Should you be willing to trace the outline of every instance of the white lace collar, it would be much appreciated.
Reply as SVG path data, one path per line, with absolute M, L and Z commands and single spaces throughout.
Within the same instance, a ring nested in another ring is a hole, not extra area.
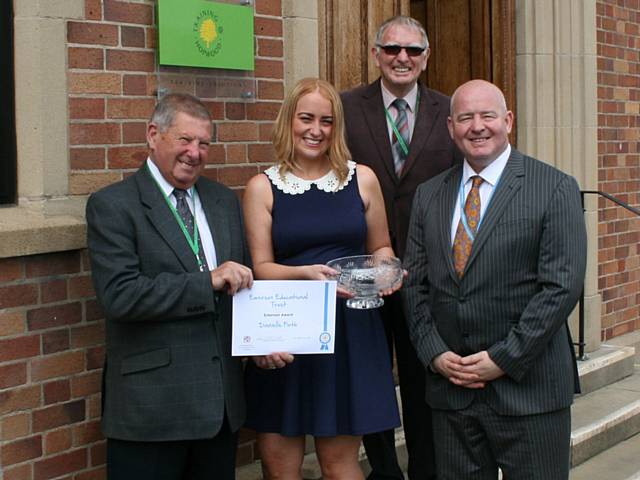
M 274 165 L 266 170 L 265 173 L 273 184 L 283 193 L 295 195 L 304 193 L 310 189 L 312 185 L 316 185 L 318 189 L 328 193 L 340 191 L 351 181 L 356 168 L 356 162 L 348 160 L 348 174 L 344 183 L 340 185 L 337 176 L 332 170 L 322 177 L 315 180 L 307 180 L 299 178 L 289 171 L 283 177 L 279 175 L 278 167 Z

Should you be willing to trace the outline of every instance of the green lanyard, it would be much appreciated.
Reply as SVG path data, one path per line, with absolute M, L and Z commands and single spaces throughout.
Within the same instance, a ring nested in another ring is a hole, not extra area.
M 194 186 L 190 190 L 192 199 L 194 224 L 194 231 L 193 238 L 188 231 L 184 222 L 169 198 L 164 192 L 159 184 L 147 166 L 149 173 L 158 187 L 175 218 L 183 233 L 183 234 L 197 261 L 199 269 L 201 272 L 205 271 L 205 267 L 200 257 L 199 236 L 196 217 L 195 213 L 196 209 L 195 210 L 197 192 Z
M 387 119 L 390 124 L 398 142 L 405 156 L 408 156 L 409 150 L 408 146 L 400 134 L 390 113 L 386 107 L 384 108 Z M 417 112 L 419 103 L 420 93 L 419 88 L 416 95 L 416 101 L 414 109 L 414 122 L 417 117 Z

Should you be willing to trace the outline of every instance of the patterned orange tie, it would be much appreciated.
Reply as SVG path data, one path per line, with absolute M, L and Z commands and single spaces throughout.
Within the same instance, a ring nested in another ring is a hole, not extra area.
M 454 266 L 459 277 L 462 278 L 466 264 L 471 253 L 473 239 L 469 237 L 461 217 L 454 239 L 453 248 Z M 468 226 L 474 237 L 476 232 L 480 218 L 481 205 L 480 201 L 479 188 L 483 180 L 480 176 L 472 176 L 472 187 L 466 199 L 464 207 L 464 214 L 466 218 Z

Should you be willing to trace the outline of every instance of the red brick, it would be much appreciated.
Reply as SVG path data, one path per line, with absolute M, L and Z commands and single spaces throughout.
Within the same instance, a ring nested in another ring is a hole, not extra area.
M 93 300 L 85 302 L 85 320 L 88 322 L 103 319 L 104 315 L 102 308 L 96 300 Z
M 7 416 L 3 416 L 0 420 L 0 430 L 2 433 L 0 441 L 7 441 L 19 438 L 24 437 L 30 433 L 30 421 L 31 417 L 29 413 L 19 413 L 19 414 Z
M 284 73 L 283 62 L 279 60 L 255 59 L 255 68 L 254 73 L 257 78 L 264 78 L 283 79 Z
M 147 95 L 147 79 L 146 75 L 123 75 L 123 95 Z
M 155 101 L 151 99 L 112 98 L 108 100 L 107 107 L 107 116 L 111 119 L 118 119 L 122 118 L 129 119 L 146 119 L 150 117 L 155 107 Z
M 70 303 L 33 309 L 27 312 L 27 321 L 28 327 L 31 331 L 51 328 L 78 323 L 82 321 L 82 311 L 80 302 Z
M 80 449 L 56 456 L 47 458 L 36 462 L 34 466 L 34 480 L 45 480 L 57 477 L 84 469 L 87 465 L 87 453 L 86 449 Z
M 3 480 L 32 480 L 32 466 L 29 462 L 12 468 L 8 468 L 4 469 Z
M 252 103 L 247 105 L 247 119 L 252 120 L 275 120 L 277 116 L 278 112 L 280 108 L 280 104 L 272 102 L 258 102 L 256 103 Z
M 69 348 L 70 343 L 69 338 L 69 329 L 59 329 L 53 331 L 42 333 L 42 349 L 43 355 L 47 355 L 70 349 Z
M 222 123 L 218 125 L 218 141 L 225 142 L 232 142 L 253 141 L 257 140 L 258 136 L 257 126 L 255 123 L 233 122 L 226 123 Z
M 102 20 L 102 9 L 101 0 L 85 0 L 85 18 L 88 20 Z
M 260 15 L 281 16 L 282 14 L 281 0 L 256 0 L 255 5 L 255 13 Z
M 101 395 L 92 395 L 86 399 L 88 405 L 87 409 L 88 413 L 88 419 L 99 419 L 102 414 L 102 402 Z
M 0 416 L 10 412 L 16 412 L 31 409 L 39 405 L 41 401 L 40 386 L 32 386 L 28 387 L 0 391 Z
M 32 357 L 40 354 L 40 335 L 33 335 L 31 336 L 19 337 L 11 339 L 0 340 L 0 362 Z
M 74 145 L 116 144 L 120 142 L 120 131 L 119 124 L 113 123 L 89 123 L 85 124 L 74 124 L 70 125 L 70 143 Z
M 248 156 L 249 162 L 254 163 L 273 163 L 275 159 L 275 154 L 274 149 L 271 143 L 266 143 L 262 144 L 253 144 L 249 145 L 248 150 Z
M 74 480 L 106 480 L 107 476 L 106 475 L 106 468 L 103 466 L 89 471 L 85 471 L 74 476 Z
M 224 164 L 226 160 L 225 146 L 221 144 L 212 144 L 209 148 L 209 152 L 207 160 L 207 164 Z
M 104 68 L 104 53 L 102 49 L 96 48 L 68 47 L 68 65 L 70 69 L 96 69 L 100 70 Z
M 44 401 L 45 405 L 49 405 L 69 401 L 71 397 L 71 388 L 69 379 L 64 379 L 45 383 L 43 386 Z
M 249 179 L 260 172 L 256 166 L 237 166 L 235 167 L 231 167 L 221 168 L 218 173 L 220 182 L 228 186 L 245 186 Z
M 144 28 L 140 27 L 121 26 L 121 42 L 122 46 L 127 47 L 135 47 L 144 48 L 145 44 L 145 35 Z
M 115 50 L 107 50 L 106 65 L 107 70 L 116 71 L 134 71 L 153 72 L 155 69 L 155 52 L 139 51 Z
M 142 146 L 138 147 L 113 147 L 108 149 L 108 169 L 124 169 L 139 168 L 146 159 L 148 155 L 148 151 L 146 146 Z
M 267 81 L 259 80 L 258 83 L 258 98 L 262 100 L 282 100 L 284 97 L 284 87 L 282 82 L 274 81 Z
M 23 275 L 22 260 L 15 258 L 4 258 L 0 260 L 0 282 L 7 282 L 23 278 L 24 274 Z
M 114 46 L 118 44 L 118 28 L 116 25 L 102 24 L 100 23 L 78 22 L 71 21 L 67 23 L 67 38 L 69 43 L 106 45 L 110 46 Z
M 226 146 L 226 163 L 228 164 L 247 163 L 247 146 L 244 144 L 230 144 Z
M 0 366 L 0 389 L 3 389 L 25 384 L 27 378 L 26 362 L 19 363 Z
M 226 119 L 231 120 L 242 120 L 246 119 L 246 107 L 244 103 L 227 102 L 225 105 L 225 113 Z
M 72 351 L 64 353 L 33 359 L 32 364 L 31 377 L 33 381 L 40 381 L 56 377 L 66 376 L 83 371 L 85 362 L 84 355 L 82 351 Z
M 157 48 L 158 38 L 158 33 L 156 28 L 152 28 L 148 27 L 150 28 L 146 28 L 146 47 L 149 49 L 155 49 Z
M 139 4 L 112 0 L 104 0 L 104 20 L 121 23 L 130 23 L 147 25 L 151 25 L 153 21 L 152 9 L 150 5 Z
M 101 169 L 105 168 L 105 148 L 70 148 L 70 166 L 72 170 L 88 170 Z
M 261 36 L 282 37 L 282 26 L 283 24 L 282 19 L 270 18 L 258 17 L 254 17 L 254 31 L 256 36 Z
M 26 274 L 28 278 L 75 273 L 79 272 L 80 266 L 80 256 L 79 251 L 75 251 L 35 255 L 26 257 Z
M 146 138 L 147 126 L 145 122 L 128 122 L 122 124 L 122 129 L 123 143 L 125 144 L 146 143 Z
M 22 284 L 20 285 L 11 285 L 3 287 L 0 287 L 0 309 L 33 304 L 37 302 L 38 295 L 37 294 L 37 286 L 33 284 Z
M 103 322 L 100 322 L 92 324 L 79 326 L 71 329 L 71 344 L 72 348 L 78 348 L 101 345 L 105 343 L 105 327 Z
M 49 430 L 54 428 L 79 422 L 85 420 L 85 399 L 81 399 L 66 403 L 56 405 L 32 411 L 33 419 L 33 432 L 39 432 Z
M 46 282 L 40 283 L 40 303 L 44 304 L 49 303 L 66 300 L 67 298 L 67 281 L 64 279 L 59 279 Z
M 100 429 L 100 421 L 90 421 L 90 422 L 79 424 L 73 428 L 73 446 L 76 447 L 97 442 L 105 439 L 104 438 Z
M 105 350 L 103 346 L 97 347 L 88 349 L 86 353 L 86 360 L 87 370 L 93 370 L 102 368 L 104 364 Z
M 220 120 L 224 119 L 224 102 L 218 102 L 202 101 L 208 109 L 211 116 L 212 120 Z
M 263 57 L 274 57 L 281 58 L 283 55 L 283 45 L 282 40 L 271 39 L 263 38 L 258 38 L 257 42 L 258 50 L 258 56 Z
M 106 463 L 106 442 L 103 441 L 94 445 L 90 449 L 91 466 L 95 466 L 102 465 Z
M 42 456 L 42 437 L 38 435 L 5 444 L 2 448 L 2 465 L 5 466 L 16 464 Z
M 79 73 L 71 72 L 68 74 L 69 84 L 69 93 L 76 94 L 121 94 L 121 75 L 113 73 Z
M 0 313 L 0 337 L 20 334 L 26 332 L 26 321 L 25 312 L 21 311 L 12 311 L 8 312 Z
M 104 99 L 96 98 L 69 98 L 69 115 L 71 119 L 105 119 Z
M 264 142 L 271 141 L 272 133 L 274 124 L 272 123 L 261 123 L 259 126 L 259 141 Z
M 89 275 L 84 275 L 76 277 L 72 277 L 68 279 L 68 284 L 69 298 L 74 299 L 80 299 L 90 297 L 94 297 L 95 293 L 91 276 Z
M 70 449 L 72 445 L 72 433 L 71 428 L 66 428 L 47 433 L 46 432 L 44 441 L 45 449 L 45 454 L 49 455 Z
M 76 375 L 71 378 L 71 392 L 72 398 L 83 398 L 95 394 L 100 393 L 102 385 L 102 371 L 93 371 L 84 375 Z

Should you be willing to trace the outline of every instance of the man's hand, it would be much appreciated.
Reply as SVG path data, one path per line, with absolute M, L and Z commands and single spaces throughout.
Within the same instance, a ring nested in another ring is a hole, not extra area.
M 453 384 L 467 388 L 484 388 L 485 382 L 481 380 L 475 372 L 467 372 L 465 366 L 462 362 L 463 358 L 451 351 L 447 351 L 435 357 L 431 364 L 434 370 L 449 380 Z
M 210 272 L 211 280 L 214 290 L 218 291 L 226 289 L 226 291 L 229 295 L 233 295 L 243 288 L 251 288 L 253 281 L 253 275 L 251 269 L 241 264 L 231 261 L 227 261 Z
M 474 375 L 478 381 L 485 383 L 497 379 L 505 374 L 503 370 L 491 359 L 487 351 L 480 351 L 480 352 L 464 357 L 460 359 L 461 370 L 460 371 L 466 375 Z
M 292 354 L 284 352 L 275 352 L 271 354 L 263 356 L 256 356 L 252 357 L 254 362 L 259 368 L 266 369 L 271 369 L 282 368 L 293 361 L 294 357 Z

